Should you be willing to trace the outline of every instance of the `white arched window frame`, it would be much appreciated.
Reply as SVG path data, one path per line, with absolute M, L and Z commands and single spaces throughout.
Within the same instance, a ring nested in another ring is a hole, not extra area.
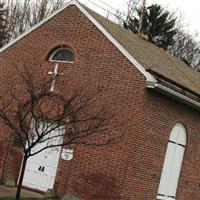
M 72 50 L 68 47 L 60 47 L 56 49 L 51 53 L 51 54 L 49 58 L 49 61 L 52 62 L 70 63 L 74 63 L 74 54 Z M 55 58 L 60 56 L 58 56 L 59 52 L 60 54 L 64 54 L 62 56 L 62 59 L 61 59 Z
M 185 127 L 181 124 L 177 123 L 174 127 L 171 132 L 170 137 L 169 139 L 166 153 L 163 167 L 160 182 L 157 196 L 157 200 L 175 200 L 176 196 L 176 192 L 180 175 L 182 163 L 186 146 L 186 144 L 187 136 Z

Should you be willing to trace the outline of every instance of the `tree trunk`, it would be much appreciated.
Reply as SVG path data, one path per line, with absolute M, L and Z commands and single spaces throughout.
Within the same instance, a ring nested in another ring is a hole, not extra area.
M 25 171 L 27 161 L 28 157 L 27 154 L 24 154 L 24 157 L 22 162 L 24 162 L 22 164 L 20 176 L 19 181 L 17 186 L 17 190 L 15 200 L 20 200 L 22 185 L 23 179 Z
M 139 24 L 138 34 L 141 34 L 143 31 L 143 22 L 144 24 L 143 20 L 144 22 L 145 8 L 146 4 L 146 0 L 143 0 L 142 6 L 140 19 Z

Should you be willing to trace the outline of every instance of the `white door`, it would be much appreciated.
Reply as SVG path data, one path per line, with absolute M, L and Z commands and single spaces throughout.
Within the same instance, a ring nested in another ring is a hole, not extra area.
M 53 189 L 55 179 L 59 160 L 60 157 L 61 147 L 58 147 L 54 148 L 49 148 L 31 157 L 27 160 L 27 163 L 24 176 L 23 183 L 22 185 L 30 188 L 35 189 L 42 191 L 46 191 L 48 189 Z M 32 152 L 35 152 L 51 143 L 52 144 L 58 144 L 59 141 L 63 138 L 60 136 L 42 143 L 35 146 Z M 63 130 L 53 130 L 49 135 L 49 137 L 57 135 L 63 135 L 59 132 Z

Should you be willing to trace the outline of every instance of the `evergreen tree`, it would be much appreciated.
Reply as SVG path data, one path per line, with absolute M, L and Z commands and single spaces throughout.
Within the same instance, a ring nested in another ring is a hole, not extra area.
M 166 50 L 168 46 L 173 44 L 174 41 L 173 38 L 177 31 L 175 27 L 176 23 L 176 17 L 168 11 L 164 9 L 159 5 L 155 4 L 153 4 L 149 7 L 145 8 L 144 19 L 142 26 L 142 32 L 148 36 L 148 40 L 159 47 L 160 47 Z M 134 33 L 138 33 L 139 23 L 140 23 L 141 9 L 138 9 L 137 12 L 136 16 L 127 20 L 127 22 L 124 27 L 127 29 L 129 29 Z

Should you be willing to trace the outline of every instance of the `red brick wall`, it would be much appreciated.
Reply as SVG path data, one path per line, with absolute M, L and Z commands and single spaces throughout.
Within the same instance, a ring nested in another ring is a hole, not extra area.
M 198 147 L 199 148 L 198 140 L 200 128 L 198 123 L 199 117 L 199 112 L 191 109 L 178 102 L 174 101 L 167 97 L 160 97 L 160 95 L 150 91 L 145 93 L 148 101 L 144 104 L 148 105 L 148 109 L 142 114 L 140 119 L 144 121 L 148 128 L 148 135 L 145 136 L 149 138 L 148 143 L 152 144 L 153 148 L 149 148 L 148 151 L 152 156 L 150 161 L 154 167 L 162 169 L 162 162 L 155 162 L 154 159 L 155 157 L 159 161 L 163 161 L 165 154 L 167 146 L 167 142 L 171 130 L 176 123 L 182 123 L 186 127 L 187 131 L 187 145 L 183 162 L 182 170 L 177 192 L 177 199 L 199 199 L 200 195 L 198 187 L 199 187 L 199 174 L 199 165 L 198 161 L 199 153 Z M 152 175 L 156 176 L 159 180 L 161 171 L 157 173 L 153 172 Z M 146 152 L 146 148 L 142 151 Z M 153 151 L 150 153 L 150 149 Z M 156 188 L 159 186 L 157 184 Z M 143 116 L 147 115 L 148 117 Z
M 0 123 L 0 131 L 1 129 L 0 134 L 0 182 L 3 182 L 2 178 L 3 179 L 5 178 L 4 167 L 5 169 L 4 165 L 6 162 L 6 156 L 8 152 L 9 144 L 9 130 L 8 130 L 3 126 Z
M 143 108 L 139 116 L 139 122 L 137 128 L 138 134 L 134 139 L 134 141 L 137 145 L 137 149 L 132 156 L 132 161 L 137 159 L 137 164 L 131 163 L 128 167 L 129 174 L 126 176 L 135 181 L 135 190 L 140 192 L 131 195 L 133 199 L 152 199 L 152 193 L 157 191 L 158 189 L 161 172 L 166 150 L 170 133 L 173 127 L 177 123 L 182 123 L 187 128 L 187 147 L 185 153 L 180 179 L 177 192 L 177 199 L 199 199 L 200 195 L 198 188 L 199 184 L 198 177 L 199 177 L 198 172 L 198 137 L 199 127 L 198 123 L 199 113 L 169 98 L 155 92 L 146 90 L 144 93 L 144 97 L 142 102 Z M 127 181 L 127 190 L 130 186 Z
M 1 131 L 0 132 L 0 181 L 1 183 L 8 179 L 14 179 L 16 183 L 17 181 L 18 175 L 20 168 L 22 157 L 23 154 L 19 148 L 12 148 L 12 145 L 10 145 L 10 138 L 9 129 L 8 129 L 0 124 Z M 7 166 L 6 168 L 6 172 L 5 170 L 5 166 Z
M 121 108 L 121 112 L 117 116 L 117 120 L 125 122 L 115 130 L 109 131 L 116 134 L 124 133 L 125 135 L 122 141 L 118 143 L 103 147 L 88 147 L 78 146 L 74 147 L 74 158 L 70 161 L 60 161 L 58 168 L 55 184 L 55 190 L 59 196 L 71 193 L 75 194 L 84 200 L 103 199 L 143 200 L 150 199 L 155 199 L 157 191 L 169 135 L 174 125 L 179 122 L 186 126 L 188 134 L 188 141 L 182 169 L 180 181 L 178 187 L 177 200 L 200 199 L 199 180 L 199 137 L 200 125 L 198 122 L 199 116 L 198 112 L 167 97 L 145 88 L 145 79 L 139 72 L 102 34 L 76 7 L 72 6 L 56 16 L 8 49 L 0 55 L 0 59 L 3 59 L 0 65 L 0 80 L 2 87 L 1 92 L 7 88 L 10 80 L 15 80 L 15 65 L 20 66 L 20 62 L 25 62 L 38 69 L 39 65 L 35 66 L 38 60 L 41 64 L 41 71 L 47 74 L 49 70 L 53 70 L 53 64 L 47 62 L 46 58 L 49 52 L 55 47 L 59 45 L 66 44 L 71 46 L 75 52 L 75 64 L 62 64 L 60 69 L 63 74 L 62 79 L 62 84 L 57 81 L 55 90 L 67 95 L 68 91 L 64 81 L 71 81 L 71 85 L 77 87 L 84 84 L 88 89 L 92 85 L 97 84 L 100 77 L 104 85 L 109 84 L 108 91 L 103 97 L 102 102 L 112 107 L 116 107 Z M 15 167 L 8 167 L 9 177 L 18 176 L 16 170 L 10 170 Z M 6 135 L 3 127 L 0 133 L 2 140 Z M 0 163 L 3 163 L 3 154 L 0 152 Z M 14 159 L 10 159 L 10 165 Z

